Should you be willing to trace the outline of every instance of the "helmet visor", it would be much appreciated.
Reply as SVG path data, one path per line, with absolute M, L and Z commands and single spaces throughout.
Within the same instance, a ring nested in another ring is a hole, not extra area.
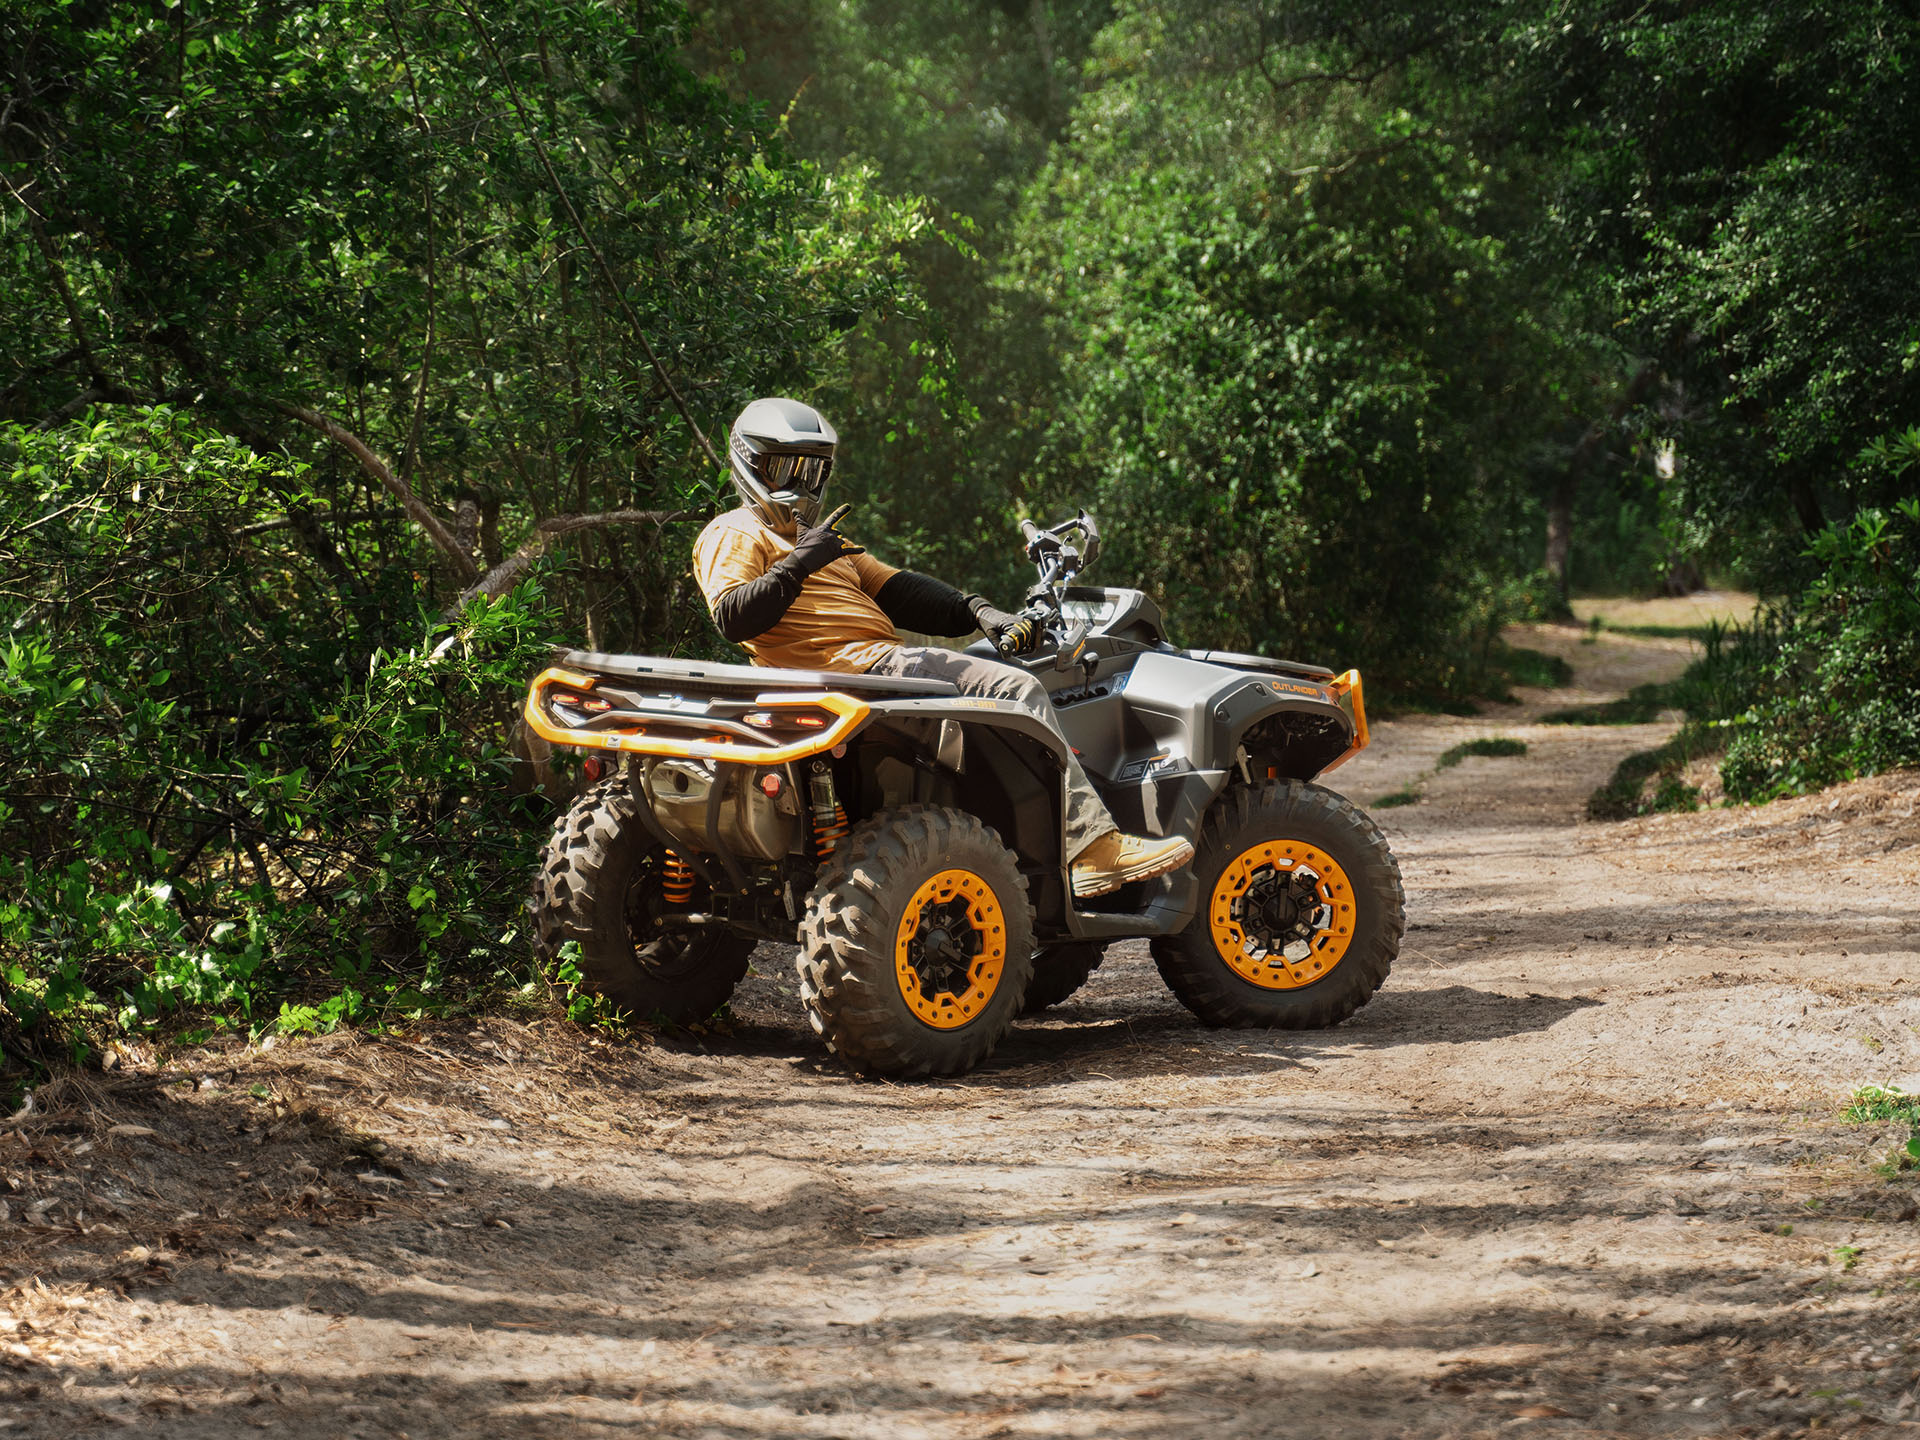
M 756 458 L 755 469 L 767 490 L 815 498 L 823 491 L 832 467 L 832 459 L 823 456 L 786 453 L 764 454 Z

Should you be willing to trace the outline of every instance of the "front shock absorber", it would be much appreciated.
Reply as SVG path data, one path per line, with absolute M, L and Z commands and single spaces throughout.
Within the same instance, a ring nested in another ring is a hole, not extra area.
M 690 864 L 673 850 L 667 850 L 662 873 L 664 897 L 669 905 L 683 907 L 691 902 L 694 884 L 694 872 Z
M 849 826 L 846 814 L 837 797 L 831 770 L 826 761 L 817 759 L 812 762 L 808 783 L 810 811 L 817 858 L 824 861 L 847 835 Z

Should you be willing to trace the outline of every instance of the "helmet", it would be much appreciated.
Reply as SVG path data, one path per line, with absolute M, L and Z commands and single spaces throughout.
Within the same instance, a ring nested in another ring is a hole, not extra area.
M 810 406 L 788 398 L 772 397 L 754 400 L 741 411 L 731 427 L 729 453 L 733 482 L 742 502 L 772 528 L 783 529 L 796 520 L 810 525 L 818 518 L 838 439 L 831 424 Z

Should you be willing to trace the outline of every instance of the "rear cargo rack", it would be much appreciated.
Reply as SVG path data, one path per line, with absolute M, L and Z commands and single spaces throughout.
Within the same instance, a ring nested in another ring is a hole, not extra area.
M 597 673 L 611 678 L 694 686 L 702 690 L 746 690 L 757 694 L 772 690 L 797 690 L 946 696 L 959 694 L 956 686 L 944 680 L 784 669 L 570 650 L 555 654 L 554 663 L 568 670 Z
M 769 690 L 647 695 L 604 672 L 550 666 L 532 681 L 523 714 L 528 728 L 553 745 L 654 756 L 776 766 L 834 749 L 866 723 L 870 706 L 853 696 L 828 690 Z M 753 676 L 748 667 L 728 667 Z

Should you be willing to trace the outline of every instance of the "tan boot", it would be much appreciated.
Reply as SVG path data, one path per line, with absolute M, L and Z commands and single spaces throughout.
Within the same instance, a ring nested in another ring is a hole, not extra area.
M 1096 838 L 1075 858 L 1072 868 L 1072 887 L 1075 897 L 1091 897 L 1111 892 L 1126 884 L 1160 875 L 1189 862 L 1195 853 L 1192 844 L 1183 838 L 1155 839 L 1125 835 L 1115 830 Z

